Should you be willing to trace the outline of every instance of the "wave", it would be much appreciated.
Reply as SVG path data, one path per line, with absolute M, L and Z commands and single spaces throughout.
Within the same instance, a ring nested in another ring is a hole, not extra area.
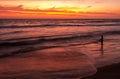
M 71 27 L 69 26 L 120 26 L 120 24 L 44 24 L 42 25 L 30 25 L 18 26 L 20 25 L 16 26 L 12 25 L 14 26 L 0 26 L 0 29 L 9 28 L 36 28 L 41 27 L 39 28 L 44 27 L 48 27 L 61 26 L 65 26 L 63 27 L 67 26 Z
M 41 36 L 40 37 L 38 36 L 39 37 L 17 38 L 17 39 L 7 39 L 7 40 L 1 40 L 0 47 L 6 47 L 6 46 L 9 47 L 9 46 L 34 45 L 34 44 L 39 44 L 39 43 L 46 43 L 46 42 L 58 42 L 58 41 L 61 42 L 61 41 L 73 41 L 73 40 L 77 40 L 77 39 L 79 40 L 80 39 L 82 40 L 82 39 L 87 39 L 92 37 L 95 37 L 95 35 L 94 36 L 93 35 L 83 35 L 83 36 L 79 35 L 78 36 L 69 36 L 69 37 L 67 36 L 67 37 L 57 37 L 57 38 L 49 38 L 49 37 L 44 37 L 44 38 L 43 37 L 41 38 Z M 31 38 L 34 38 L 35 40 L 25 40 L 25 41 L 19 41 L 24 39 L 31 39 Z M 16 42 L 14 42 L 16 40 Z M 12 40 L 13 42 L 11 42 Z M 14 40 L 14 41 L 13 40 Z
M 44 37 L 44 38 L 40 36 L 34 37 L 23 38 L 13 39 L 1 40 L 0 44 L 0 48 L 4 48 L 3 49 L 7 47 L 10 48 L 8 47 L 19 48 L 21 49 L 17 50 L 8 53 L 7 51 L 7 53 L 3 52 L 0 53 L 0 58 L 8 57 L 9 56 L 13 56 L 17 54 L 24 53 L 37 50 L 49 49 L 51 48 L 60 47 L 71 46 L 84 45 L 94 43 L 96 43 L 100 40 L 92 40 L 92 42 L 88 42 L 84 43 L 86 42 L 82 43 L 82 42 L 79 44 L 66 44 L 65 46 L 63 45 L 57 44 L 59 45 L 54 44 L 56 45 L 43 45 L 46 43 L 61 43 L 79 40 L 80 40 L 84 39 L 83 40 L 86 38 L 87 39 L 92 37 L 94 36 L 89 35 L 79 36 L 81 35 L 76 36 L 70 35 L 72 36 L 68 35 L 70 36 L 64 37 L 66 36 L 53 38 L 49 37 Z M 30 39 L 35 39 L 33 40 L 28 40 Z M 22 40 L 24 39 L 24 41 L 20 41 Z M 22 48 L 20 47 L 23 47 L 24 45 L 24 48 Z
M 109 31 L 107 32 L 94 33 L 89 33 L 85 35 L 76 35 L 76 36 L 71 34 L 63 36 L 44 36 L 28 37 L 20 38 L 12 39 L 0 40 L 0 48 L 12 47 L 15 48 L 13 47 L 18 47 L 20 48 L 24 46 L 25 47 L 21 49 L 16 51 L 12 52 L 5 54 L 7 53 L 2 53 L 1 51 L 0 56 L 1 57 L 6 57 L 21 53 L 29 52 L 31 51 L 40 50 L 52 48 L 59 47 L 64 47 L 64 45 L 61 45 L 60 46 L 60 42 L 61 44 L 68 43 L 66 44 L 65 45 L 66 46 L 75 46 L 86 45 L 95 43 L 99 43 L 100 41 L 100 36 L 103 35 L 107 35 L 120 34 L 120 31 Z M 54 44 L 55 42 L 55 45 L 43 45 L 47 43 L 52 43 Z M 79 43 L 71 43 L 75 41 L 79 41 Z M 29 40 L 32 39 L 34 40 Z M 58 46 L 57 44 L 58 42 Z
M 60 26 L 120 26 L 120 19 L 0 19 L 0 28 L 26 28 L 41 27 L 45 27 Z
M 102 36 L 100 35 L 107 35 L 116 34 L 120 34 L 120 31 L 109 31 L 107 32 L 95 33 L 91 33 L 84 35 L 79 35 L 75 36 L 77 35 L 74 35 L 70 34 L 72 35 L 58 36 L 42 36 L 30 37 L 18 38 L 14 39 L 16 38 L 12 39 L 0 40 L 1 42 L 0 43 L 0 47 L 13 46 L 29 45 L 39 44 L 40 43 L 51 42 L 66 41 L 81 40 L 86 40 L 92 38 L 92 41 L 94 37 L 95 38 Z M 36 39 L 34 40 L 28 40 L 30 39 Z M 25 41 L 20 41 L 23 40 Z M 80 44 L 83 45 L 85 44 Z
M 1 33 L 0 35 L 5 35 L 12 34 L 23 33 L 28 31 L 14 31 L 12 32 Z

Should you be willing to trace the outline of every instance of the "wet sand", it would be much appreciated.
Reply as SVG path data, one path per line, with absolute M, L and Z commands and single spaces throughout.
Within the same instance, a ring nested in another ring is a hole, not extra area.
M 52 48 L 50 49 L 40 50 L 27 53 L 19 54 L 20 55 L 15 55 L 10 57 L 2 58 L 0 60 L 0 79 L 68 79 L 81 78 L 87 76 L 92 75 L 96 73 L 96 66 L 95 68 L 94 63 L 91 58 L 90 58 L 85 54 L 81 52 L 73 51 L 75 50 L 70 50 L 70 48 Z
M 120 79 L 120 63 L 118 64 L 114 64 L 109 66 L 101 67 L 103 68 L 98 68 L 98 70 L 96 74 L 85 78 L 81 78 L 84 79 Z

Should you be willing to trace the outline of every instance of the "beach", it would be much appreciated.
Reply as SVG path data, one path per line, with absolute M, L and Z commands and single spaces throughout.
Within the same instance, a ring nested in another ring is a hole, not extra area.
M 0 0 L 0 79 L 120 79 L 120 0 Z
M 114 71 L 118 68 L 119 64 L 118 64 L 114 67 L 116 63 L 120 63 L 120 26 L 120 20 L 112 19 L 1 19 L 0 30 L 0 79 L 77 79 L 88 78 L 99 77 L 99 75 L 104 78 L 104 72 L 106 76 L 107 75 L 109 74 L 115 78 L 116 74 L 114 73 L 120 70 Z M 104 38 L 102 50 L 101 49 L 101 36 L 102 34 Z M 102 74 L 103 72 L 103 76 L 101 76 Z M 108 71 L 111 70 L 110 72 Z
M 114 64 L 100 68 L 98 68 L 97 73 L 91 76 L 84 78 L 81 79 L 120 79 L 120 63 L 117 64 Z
M 29 53 L 20 54 L 10 57 L 8 57 L 0 59 L 0 78 L 3 79 L 22 79 L 35 79 L 33 78 L 40 79 L 67 79 L 78 78 L 87 76 L 95 74 L 96 70 L 92 61 L 88 56 L 80 52 L 77 52 L 77 50 L 74 54 L 74 51 L 68 48 L 50 48 L 52 49 L 47 49 L 40 51 L 36 51 Z

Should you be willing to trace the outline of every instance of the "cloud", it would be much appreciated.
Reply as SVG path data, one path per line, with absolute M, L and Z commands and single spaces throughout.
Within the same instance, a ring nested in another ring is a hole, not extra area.
M 93 6 L 90 5 L 88 6 L 87 7 L 87 8 L 91 8 Z
M 23 9 L 23 5 L 20 5 L 16 6 L 5 6 L 7 7 L 0 6 L 0 10 L 22 10 Z
M 17 10 L 18 12 L 66 12 L 66 13 L 73 13 L 73 11 L 70 11 L 70 9 L 73 9 L 73 7 L 67 7 L 67 9 L 65 9 L 65 7 L 57 8 L 56 7 L 52 7 L 52 8 L 44 9 L 43 11 L 42 9 L 38 9 L 37 7 L 36 9 L 27 9 L 27 8 L 24 8 L 24 6 L 23 5 L 13 6 L 12 7 L 11 6 L 9 7 L 8 5 L 7 7 L 0 6 L 0 10 L 1 12 L 11 11 L 11 12 L 16 12 Z M 68 10 L 67 9 L 68 9 Z
M 104 1 L 102 0 L 95 0 L 95 3 L 104 3 Z
M 114 13 L 102 12 L 81 12 L 79 13 L 88 14 L 112 14 Z
M 29 14 L 27 13 L 31 14 L 29 13 L 42 14 L 68 14 L 79 15 L 83 14 L 84 15 L 95 15 L 93 14 L 102 15 L 106 15 L 104 14 L 109 15 L 117 15 L 115 13 L 101 12 L 83 12 L 81 11 L 80 13 L 80 8 L 74 7 L 58 7 L 56 8 L 55 6 L 51 8 L 46 9 L 42 10 L 44 9 L 37 9 L 39 8 L 34 9 L 24 8 L 24 5 L 19 5 L 17 6 L 0 6 L 0 12 L 3 13 L 14 13 L 25 14 Z M 90 5 L 88 6 L 87 7 L 87 8 L 91 8 L 93 6 Z

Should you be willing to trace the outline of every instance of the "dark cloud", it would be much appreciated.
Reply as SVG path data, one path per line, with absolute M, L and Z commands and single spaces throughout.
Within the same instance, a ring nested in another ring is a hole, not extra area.
M 91 8 L 93 6 L 90 5 L 88 6 L 87 7 L 87 8 Z
M 23 6 L 24 5 L 20 5 L 16 6 L 10 6 L 12 7 L 6 6 L 7 7 L 0 6 L 0 10 L 22 10 Z

